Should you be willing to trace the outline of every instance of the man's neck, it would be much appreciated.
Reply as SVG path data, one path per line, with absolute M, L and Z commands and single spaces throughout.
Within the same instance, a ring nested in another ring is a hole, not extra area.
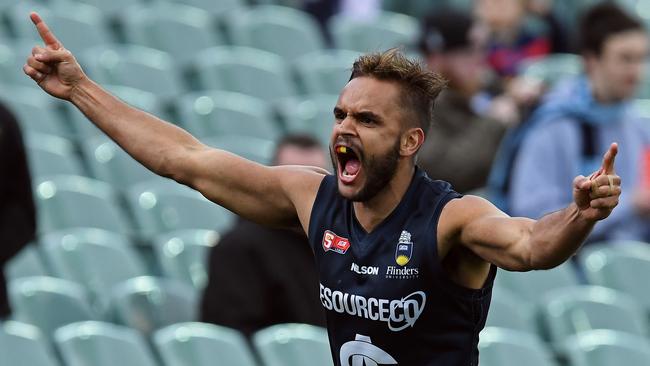
M 405 194 L 412 180 L 415 167 L 409 163 L 407 164 L 401 164 L 393 178 L 383 190 L 370 200 L 365 202 L 354 202 L 353 206 L 356 219 L 366 232 L 370 232 L 376 228 L 397 206 L 401 201 Z

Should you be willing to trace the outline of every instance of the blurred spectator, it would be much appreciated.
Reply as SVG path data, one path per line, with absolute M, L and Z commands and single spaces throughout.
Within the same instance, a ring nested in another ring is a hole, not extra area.
M 230 232 L 226 233 L 210 253 L 209 266 L 209 280 L 203 296 L 202 307 L 202 321 L 223 325 L 237 329 L 249 336 L 258 330 L 274 324 L 295 322 L 325 326 L 325 314 L 319 300 L 317 274 L 312 252 L 307 239 L 302 231 L 266 228 L 240 218 Z M 307 136 L 291 135 L 283 139 L 278 145 L 274 161 L 275 165 L 300 165 L 315 166 L 325 168 L 327 164 L 326 154 L 316 140 Z
M 420 48 L 429 67 L 445 76 L 449 82 L 448 88 L 436 99 L 432 132 L 427 137 L 420 151 L 418 163 L 433 179 L 445 180 L 451 183 L 457 191 L 464 193 L 484 185 L 496 150 L 509 122 L 516 118 L 517 106 L 506 98 L 496 98 L 489 101 L 491 105 L 486 108 L 487 115 L 482 114 L 473 102 L 482 91 L 486 80 L 486 68 L 483 51 L 473 33 L 473 22 L 470 16 L 461 12 L 449 10 L 434 13 L 424 20 L 420 44 Z
M 8 260 L 22 249 L 26 244 L 34 239 L 36 227 L 35 208 L 32 195 L 31 181 L 21 134 L 19 127 L 15 118 L 4 106 L 0 105 L 0 269 L 6 264 Z M 3 271 L 0 270 L 0 319 L 8 317 L 10 313 L 6 290 L 6 285 Z
M 552 45 L 550 39 L 540 27 L 534 27 L 526 21 L 528 0 L 476 0 L 476 15 L 487 33 L 488 61 L 493 70 L 500 76 L 508 78 L 515 76 L 522 61 L 531 58 L 543 56 L 551 52 Z M 550 11 L 547 16 L 552 17 Z
M 643 169 L 649 169 L 643 162 L 650 150 L 650 124 L 636 113 L 632 99 L 642 79 L 648 54 L 648 37 L 641 23 L 611 3 L 604 3 L 594 7 L 587 12 L 581 22 L 581 51 L 587 75 L 563 82 L 550 92 L 532 116 L 530 122 L 533 129 L 526 135 L 514 165 L 509 198 L 512 214 L 536 218 L 565 206 L 572 201 L 572 179 L 579 174 L 588 175 L 598 168 L 602 155 L 612 142 L 619 142 L 619 154 L 617 158 L 617 172 L 622 178 L 623 191 L 618 207 L 608 219 L 597 225 L 590 240 L 619 239 L 650 240 L 650 209 L 649 205 L 650 189 L 648 182 L 643 183 Z

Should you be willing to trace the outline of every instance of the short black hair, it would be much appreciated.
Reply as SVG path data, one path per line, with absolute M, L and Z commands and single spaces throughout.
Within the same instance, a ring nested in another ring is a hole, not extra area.
M 642 23 L 637 19 L 612 2 L 605 2 L 596 5 L 587 10 L 583 15 L 580 24 L 580 51 L 584 54 L 592 54 L 598 56 L 602 53 L 603 47 L 608 37 L 620 33 L 637 30 L 644 31 L 645 29 Z
M 279 153 L 284 147 L 290 146 L 294 146 L 301 149 L 318 149 L 323 148 L 321 144 L 316 138 L 309 134 L 303 133 L 291 133 L 285 135 L 277 142 L 273 156 L 273 163 L 276 164 Z

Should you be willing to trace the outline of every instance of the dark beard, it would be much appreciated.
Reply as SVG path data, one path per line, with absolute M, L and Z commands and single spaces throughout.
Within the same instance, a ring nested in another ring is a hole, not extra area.
M 366 180 L 365 184 L 358 193 L 349 199 L 356 202 L 366 202 L 373 198 L 383 189 L 384 189 L 396 174 L 400 153 L 400 140 L 397 139 L 392 149 L 382 156 L 374 157 L 370 157 L 363 159 L 362 168 L 366 176 Z M 336 168 L 338 164 L 338 160 L 330 149 L 330 153 L 333 164 Z

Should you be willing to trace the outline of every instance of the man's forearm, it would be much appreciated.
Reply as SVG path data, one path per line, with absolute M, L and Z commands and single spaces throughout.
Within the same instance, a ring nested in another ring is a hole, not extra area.
M 588 220 L 583 217 L 575 203 L 571 203 L 567 208 L 547 215 L 543 217 L 534 224 L 529 239 L 530 251 L 531 255 L 530 260 L 531 269 L 545 269 L 552 268 L 562 263 L 576 252 L 588 236 L 595 225 L 595 221 Z
M 184 130 L 147 113 L 134 108 L 111 95 L 89 79 L 85 79 L 76 86 L 70 100 L 83 114 L 134 158 L 156 174 L 171 177 L 174 172 L 169 163 L 175 161 L 184 151 L 193 147 L 200 146 L 200 142 Z

